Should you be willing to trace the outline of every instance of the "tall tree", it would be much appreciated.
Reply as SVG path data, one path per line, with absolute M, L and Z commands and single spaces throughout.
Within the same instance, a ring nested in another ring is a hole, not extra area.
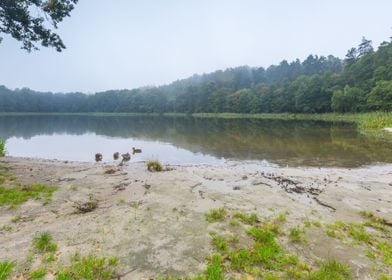
M 359 57 L 361 57 L 369 53 L 375 52 L 374 51 L 372 44 L 372 41 L 370 40 L 368 40 L 364 37 L 363 37 L 361 42 L 358 47 L 358 53 Z
M 0 34 L 7 34 L 22 43 L 22 48 L 30 52 L 32 50 L 38 50 L 37 44 L 39 43 L 45 47 L 53 47 L 60 52 L 66 48 L 59 35 L 54 32 L 58 25 L 65 17 L 69 16 L 78 0 L 0 0 Z M 0 42 L 4 39 L 0 36 Z

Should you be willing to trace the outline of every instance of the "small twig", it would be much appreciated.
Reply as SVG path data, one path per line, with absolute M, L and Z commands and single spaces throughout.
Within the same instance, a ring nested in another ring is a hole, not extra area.
M 319 204 L 330 209 L 331 209 L 334 213 L 337 209 L 332 206 L 329 205 L 321 201 L 315 196 L 311 197 Z

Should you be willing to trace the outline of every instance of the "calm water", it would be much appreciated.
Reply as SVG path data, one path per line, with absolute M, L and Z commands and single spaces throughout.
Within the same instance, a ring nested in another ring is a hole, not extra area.
M 168 164 L 218 164 L 233 160 L 255 160 L 263 163 L 294 166 L 327 166 L 350 167 L 392 162 L 392 150 L 391 143 L 360 134 L 353 125 L 310 121 L 293 121 L 242 119 L 216 119 L 161 117 L 127 117 L 61 116 L 0 116 L 0 138 L 7 140 L 8 155 L 15 156 L 82 161 L 93 161 L 95 153 L 100 152 L 106 161 L 112 161 L 112 154 L 117 151 L 121 153 L 131 151 L 132 147 L 142 148 L 143 152 L 132 157 L 132 161 L 156 159 Z

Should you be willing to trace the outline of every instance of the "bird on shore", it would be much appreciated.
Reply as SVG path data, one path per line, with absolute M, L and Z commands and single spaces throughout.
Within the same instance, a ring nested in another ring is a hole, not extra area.
M 130 161 L 131 157 L 132 156 L 128 153 L 124 153 L 126 154 L 122 154 L 122 160 L 126 162 L 129 161 Z
M 122 160 L 119 165 L 120 166 L 121 166 L 125 163 L 123 162 L 127 162 L 130 161 L 131 157 L 132 156 L 128 153 L 123 154 L 120 156 L 122 156 Z
M 115 152 L 113 155 L 114 160 L 118 160 L 120 155 L 119 152 Z
M 133 154 L 140 153 L 142 153 L 142 150 L 141 149 L 137 149 L 134 147 L 131 149 L 133 150 Z
M 98 162 L 102 161 L 103 157 L 101 153 L 96 153 L 95 156 L 95 161 Z

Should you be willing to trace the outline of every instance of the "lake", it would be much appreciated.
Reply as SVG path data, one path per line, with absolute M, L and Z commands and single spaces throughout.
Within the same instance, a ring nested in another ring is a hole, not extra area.
M 142 149 L 142 153 L 133 155 L 131 161 L 159 160 L 167 164 L 222 164 L 232 161 L 254 161 L 261 164 L 285 166 L 354 167 L 392 162 L 392 152 L 391 143 L 374 137 L 367 136 L 358 132 L 353 124 L 310 121 L 241 119 L 141 116 L 131 116 L 23 115 L 0 116 L 0 138 L 7 140 L 7 151 L 10 156 L 93 162 L 95 153 L 102 153 L 105 162 L 113 162 L 113 152 L 131 152 L 133 146 Z

